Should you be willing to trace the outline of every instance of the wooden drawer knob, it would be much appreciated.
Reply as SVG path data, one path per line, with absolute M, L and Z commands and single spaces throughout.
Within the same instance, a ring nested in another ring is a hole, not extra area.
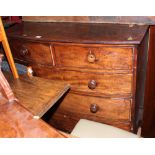
M 96 104 L 91 104 L 90 106 L 90 110 L 92 113 L 96 113 L 99 109 L 98 105 Z
M 20 51 L 20 55 L 23 56 L 29 55 L 28 54 L 28 49 L 24 48 L 23 47 Z
M 97 85 L 97 82 L 94 80 L 90 80 L 88 83 L 89 90 L 90 89 L 95 89 Z
M 95 55 L 91 53 L 87 55 L 89 56 L 87 58 L 89 63 L 94 63 L 96 59 Z
M 28 66 L 27 69 L 27 75 L 30 77 L 34 76 L 33 75 L 33 70 L 31 66 Z

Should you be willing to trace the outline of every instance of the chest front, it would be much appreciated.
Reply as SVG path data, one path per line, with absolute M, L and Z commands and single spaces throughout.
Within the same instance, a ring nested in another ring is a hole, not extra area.
M 50 29 L 47 36 L 44 29 L 47 25 L 42 25 L 41 39 L 36 39 L 33 35 L 29 36 L 30 26 L 28 31 L 25 24 L 25 30 L 24 34 L 27 33 L 26 37 L 21 35 L 15 36 L 16 31 L 11 31 L 14 33 L 10 33 L 10 43 L 14 57 L 17 62 L 31 66 L 34 72 L 34 75 L 56 80 L 62 80 L 70 84 L 71 84 L 71 89 L 67 95 L 56 105 L 54 110 L 50 114 L 50 119 L 47 121 L 55 127 L 64 131 L 71 132 L 78 120 L 82 118 L 95 121 L 111 125 L 130 131 L 137 128 L 140 119 L 139 112 L 140 107 L 142 108 L 142 102 L 139 96 L 143 96 L 143 90 L 137 91 L 143 87 L 144 79 L 140 79 L 145 73 L 141 66 L 146 66 L 147 53 L 147 49 L 144 48 L 144 44 L 147 44 L 147 36 L 145 36 L 147 30 L 147 26 L 135 26 L 131 27 L 128 25 L 98 24 L 94 25 L 88 24 L 76 24 L 68 25 L 68 31 L 63 30 L 63 24 L 51 25 L 51 27 L 57 26 L 56 31 Z M 32 27 L 39 27 L 35 23 Z M 35 30 L 38 32 L 36 28 L 33 32 L 35 35 Z

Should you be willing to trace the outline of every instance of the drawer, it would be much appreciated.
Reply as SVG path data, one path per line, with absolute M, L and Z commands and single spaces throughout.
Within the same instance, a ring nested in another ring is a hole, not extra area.
M 52 57 L 51 55 L 50 46 L 49 44 L 45 44 L 39 43 L 29 42 L 18 40 L 10 40 L 10 44 L 11 50 L 13 54 L 14 58 L 21 60 L 23 60 L 27 62 L 39 63 L 42 64 L 52 65 L 53 63 Z
M 127 94 L 131 94 L 132 78 L 132 74 L 99 74 L 87 73 L 71 71 L 65 71 L 61 73 L 63 74 L 63 80 L 71 84 L 72 88 L 72 90 L 87 92 L 92 93 L 90 94 L 96 93 L 100 94 L 101 93 L 107 95 Z
M 78 121 L 80 119 L 86 119 L 111 125 L 118 127 L 123 129 L 130 130 L 131 121 L 130 116 L 131 118 L 131 104 L 132 104 L 130 99 L 109 99 L 97 97 L 93 97 L 75 94 L 74 93 L 70 93 L 65 96 L 65 97 L 55 112 L 52 116 L 50 121 L 58 127 L 67 129 L 72 130 L 72 129 Z M 92 112 L 92 106 L 96 106 L 97 110 Z
M 131 101 L 128 99 L 121 99 L 105 98 L 88 96 L 75 94 L 73 93 L 69 93 L 64 99 L 60 107 L 61 108 L 64 110 L 70 111 L 71 113 L 75 113 L 83 115 L 91 115 L 105 119 L 114 120 L 128 121 L 130 120 L 131 108 Z
M 71 84 L 71 90 L 75 91 L 79 91 L 84 93 L 88 93 L 92 95 L 115 95 L 117 96 L 122 95 L 131 96 L 132 92 L 132 84 L 133 78 L 132 74 L 105 74 L 93 73 L 76 71 L 72 71 L 57 69 L 44 68 L 44 70 L 40 65 L 40 67 L 35 65 L 33 68 L 35 75 L 51 79 L 56 80 L 63 80 L 70 84 Z
M 102 46 L 96 47 L 86 45 L 81 46 L 75 45 L 59 45 L 55 44 L 54 47 L 56 61 L 56 65 L 58 66 L 73 67 L 90 68 L 99 69 L 105 69 L 110 70 L 114 69 L 127 70 L 131 70 L 133 66 L 133 49 L 130 47 L 126 47 L 114 46 L 116 47 L 110 46 L 111 47 L 105 46 L 106 47 Z

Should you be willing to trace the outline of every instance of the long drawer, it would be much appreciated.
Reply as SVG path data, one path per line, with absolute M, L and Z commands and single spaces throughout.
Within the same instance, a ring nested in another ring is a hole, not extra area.
M 36 63 L 47 65 L 53 65 L 53 61 L 50 48 L 50 44 L 39 43 L 31 42 L 26 41 L 26 42 L 22 40 L 10 40 L 10 44 L 11 50 L 15 59 L 23 60 L 27 62 L 31 62 Z
M 33 65 L 33 68 L 35 72 L 35 75 L 40 76 L 51 79 L 56 80 L 63 80 L 71 84 L 71 90 L 76 91 L 78 91 L 92 94 L 104 95 L 124 95 L 131 96 L 132 92 L 132 87 L 133 75 L 131 74 L 106 74 L 102 73 L 102 74 L 86 72 L 75 71 L 71 71 L 58 69 L 52 69 L 47 67 L 45 68 L 40 67 L 42 66 Z
M 75 44 L 77 45 L 63 44 L 64 45 L 58 44 L 54 44 L 55 61 L 57 66 L 74 67 L 88 68 L 101 69 L 105 69 L 110 70 L 114 69 L 131 70 L 133 67 L 133 48 L 129 47 L 113 46 L 105 46 L 81 45 Z
M 56 124 L 55 125 L 59 128 L 63 128 L 69 131 L 74 127 L 78 120 L 82 118 L 91 120 L 116 126 L 123 129 L 130 130 L 131 113 L 131 109 L 132 103 L 130 99 L 121 99 L 107 98 L 93 97 L 71 93 L 70 93 L 65 96 L 65 97 L 59 106 L 57 110 L 51 118 L 50 123 Z M 69 126 L 65 126 L 66 123 Z

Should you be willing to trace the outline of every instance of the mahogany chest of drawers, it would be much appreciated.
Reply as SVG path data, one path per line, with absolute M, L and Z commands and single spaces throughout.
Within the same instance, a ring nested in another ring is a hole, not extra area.
M 63 80 L 71 84 L 71 89 L 61 101 L 50 116 L 49 123 L 59 129 L 69 132 L 71 131 L 79 119 L 82 118 L 112 125 L 129 131 L 136 130 L 142 118 L 143 102 L 141 98 L 143 97 L 143 86 L 145 80 L 141 77 L 145 74 L 145 70 L 140 67 L 143 65 L 145 69 L 147 58 L 147 32 L 148 26 L 129 25 L 109 24 L 63 23 L 39 23 L 23 22 L 22 24 L 18 24 L 7 31 L 8 33 L 9 41 L 15 61 L 33 67 L 34 75 L 55 80 Z

